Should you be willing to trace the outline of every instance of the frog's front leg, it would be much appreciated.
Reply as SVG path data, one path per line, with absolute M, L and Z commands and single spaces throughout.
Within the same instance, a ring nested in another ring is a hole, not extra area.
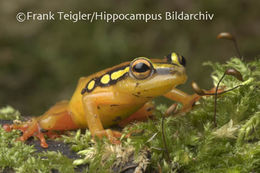
M 119 96 L 113 92 L 111 91 L 103 91 L 105 92 L 91 93 L 86 93 L 82 98 L 86 118 L 88 126 L 89 129 L 93 137 L 96 136 L 100 138 L 104 136 L 108 137 L 108 138 L 111 142 L 112 143 L 116 144 L 120 143 L 120 141 L 116 139 L 121 137 L 121 133 L 116 131 L 113 131 L 109 129 L 104 129 L 98 109 L 99 105 L 119 105 L 128 104 L 127 100 L 129 100 L 127 98 L 123 96 Z
M 183 106 L 181 110 L 180 109 L 180 113 L 184 113 L 190 111 L 195 103 L 195 102 L 199 100 L 202 96 L 199 95 L 195 93 L 195 94 L 190 95 L 178 89 L 174 88 L 169 92 L 164 95 L 165 97 L 178 102 L 182 103 Z M 204 92 L 208 94 L 212 94 L 215 93 L 215 88 L 210 89 L 212 90 L 204 90 Z M 222 93 L 224 90 L 219 88 L 218 93 Z M 207 96 L 211 96 L 209 95 L 204 95 Z
M 164 95 L 165 97 L 178 102 L 182 103 L 183 106 L 181 110 L 179 111 L 182 112 L 186 112 L 190 111 L 195 102 L 199 100 L 202 97 L 197 94 L 190 95 L 178 89 L 175 88 L 173 89 L 169 92 Z

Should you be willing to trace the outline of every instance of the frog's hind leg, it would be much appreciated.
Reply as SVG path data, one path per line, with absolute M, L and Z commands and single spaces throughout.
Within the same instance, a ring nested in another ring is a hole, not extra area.
M 32 119 L 26 122 L 19 124 L 8 125 L 4 125 L 4 129 L 7 131 L 14 129 L 22 130 L 23 134 L 18 140 L 22 141 L 26 141 L 29 137 L 34 136 L 35 136 L 40 139 L 42 147 L 47 148 L 48 144 L 46 143 L 44 135 L 46 135 L 50 137 L 55 137 L 55 134 L 51 132 L 54 130 L 58 130 L 62 131 L 66 130 L 77 129 L 78 127 L 73 121 L 71 117 L 71 113 L 68 110 L 68 101 L 63 101 L 58 103 L 52 107 L 46 112 L 43 115 L 36 118 L 32 118 Z

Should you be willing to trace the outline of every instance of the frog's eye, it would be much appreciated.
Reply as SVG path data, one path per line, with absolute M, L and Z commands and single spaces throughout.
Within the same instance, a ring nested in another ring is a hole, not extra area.
M 131 61 L 130 68 L 130 72 L 133 76 L 134 77 L 137 79 L 144 79 L 150 76 L 153 71 L 153 68 L 151 63 L 148 59 L 144 58 L 139 58 L 135 59 L 132 63 Z
M 173 52 L 173 53 L 170 54 L 166 56 L 168 62 L 171 63 L 184 66 L 185 68 L 186 64 L 186 61 L 184 57 L 180 55 L 178 55 L 178 54 Z

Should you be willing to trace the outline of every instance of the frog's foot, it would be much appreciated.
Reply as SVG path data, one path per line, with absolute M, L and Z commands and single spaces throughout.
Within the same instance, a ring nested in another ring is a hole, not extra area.
M 51 139 L 55 139 L 61 137 L 61 135 L 59 134 L 63 134 L 63 131 L 60 131 L 60 133 L 55 133 L 54 131 L 47 131 L 47 132 L 43 134 L 47 135 L 47 137 Z
M 177 111 L 177 113 L 184 113 L 188 112 L 194 107 L 196 102 L 202 97 L 196 94 L 194 94 L 190 96 L 185 105 L 184 103 L 182 108 L 180 109 L 182 110 Z
M 209 90 L 204 90 L 205 94 L 209 94 L 204 96 L 206 96 L 210 95 L 209 96 L 214 94 L 216 91 L 216 87 L 213 88 Z M 226 90 L 223 90 L 227 87 L 223 86 L 218 88 L 218 92 L 216 93 L 220 94 L 224 92 Z
M 47 148 L 48 147 L 48 143 L 47 145 L 44 135 L 46 133 L 43 133 L 41 128 L 40 128 L 39 124 L 36 119 L 33 119 L 21 124 L 13 124 L 11 125 L 5 124 L 3 127 L 5 131 L 10 131 L 14 129 L 19 130 L 23 132 L 23 135 L 16 140 L 21 141 L 25 141 L 29 138 L 33 136 L 39 138 L 41 145 L 43 148 Z
M 121 139 L 122 134 L 120 132 L 111 130 L 112 129 L 105 129 L 107 130 L 103 130 L 95 132 L 94 136 L 96 136 L 100 138 L 105 137 L 103 136 L 107 137 L 112 144 L 119 144 L 121 143 L 119 139 L 120 137 Z

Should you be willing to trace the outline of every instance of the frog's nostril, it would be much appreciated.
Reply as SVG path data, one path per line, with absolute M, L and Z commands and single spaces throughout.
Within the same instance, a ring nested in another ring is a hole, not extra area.
M 183 67 L 179 67 L 178 70 L 176 70 L 179 74 L 180 75 L 186 75 L 186 71 L 184 67 L 182 66 Z
M 171 68 L 170 71 L 171 74 L 175 74 L 177 71 L 173 68 Z

